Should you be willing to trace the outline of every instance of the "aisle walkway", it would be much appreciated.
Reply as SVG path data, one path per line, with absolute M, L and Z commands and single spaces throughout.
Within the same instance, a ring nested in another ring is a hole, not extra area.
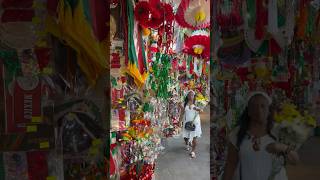
M 196 152 L 197 156 L 195 159 L 191 159 L 186 150 L 185 149 L 184 142 L 182 137 L 177 139 L 172 138 L 168 139 L 165 151 L 159 157 L 156 164 L 155 180 L 210 180 L 210 156 L 209 158 L 210 133 L 209 128 L 210 120 L 209 109 L 201 115 L 202 129 L 203 133 L 201 137 L 198 142 L 198 147 Z
M 295 166 L 288 166 L 287 171 L 289 180 L 319 180 L 320 178 L 320 137 L 314 137 L 312 138 L 306 142 L 299 151 L 299 153 L 301 161 L 299 165 Z

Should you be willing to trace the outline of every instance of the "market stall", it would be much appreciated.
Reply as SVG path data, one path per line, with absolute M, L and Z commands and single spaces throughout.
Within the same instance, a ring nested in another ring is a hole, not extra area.
M 140 1 L 133 1 L 115 0 L 110 3 L 111 54 L 112 104 L 110 159 L 110 179 L 143 179 L 147 180 L 153 178 L 154 170 L 157 165 L 156 160 L 165 149 L 166 138 L 180 137 L 181 127 L 180 117 L 182 104 L 187 91 L 192 89 L 197 92 L 197 104 L 202 107 L 206 106 L 209 100 L 209 77 L 210 35 L 209 31 L 210 23 L 210 12 L 209 7 L 210 1 L 201 0 L 195 1 L 184 0 L 180 1 L 162 1 L 158 0 Z

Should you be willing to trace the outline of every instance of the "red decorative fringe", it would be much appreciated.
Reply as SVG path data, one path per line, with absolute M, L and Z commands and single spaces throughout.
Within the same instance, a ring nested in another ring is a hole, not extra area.
M 136 4 L 135 11 L 135 17 L 136 19 L 142 27 L 147 28 L 151 28 L 156 29 L 160 27 L 164 22 L 164 21 L 171 22 L 172 22 L 174 18 L 173 9 L 171 5 L 169 4 L 159 2 L 161 1 L 155 0 L 150 0 L 149 2 L 143 1 Z M 151 19 L 149 16 L 151 13 Z
M 184 52 L 193 56 L 196 56 L 205 59 L 209 59 L 210 57 L 210 37 L 202 35 L 194 35 L 196 36 L 192 36 L 186 39 L 184 43 L 185 49 L 184 47 Z M 195 54 L 193 48 L 194 45 L 200 45 L 204 46 L 204 47 L 203 51 L 201 55 Z

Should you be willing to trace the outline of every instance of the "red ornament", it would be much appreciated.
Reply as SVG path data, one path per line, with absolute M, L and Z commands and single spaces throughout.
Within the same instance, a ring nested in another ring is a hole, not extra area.
M 162 3 L 159 1 L 155 0 L 151 0 L 148 2 L 144 1 L 137 3 L 136 7 L 135 8 L 135 17 L 136 19 L 142 27 L 146 28 L 150 28 L 157 29 L 166 21 L 168 22 L 172 22 L 174 18 L 173 10 L 171 5 L 166 3 Z
M 185 45 L 184 52 L 193 56 L 194 56 L 205 59 L 209 59 L 210 57 L 210 37 L 205 35 L 197 35 L 189 37 L 185 40 L 184 45 Z M 196 54 L 194 50 L 195 46 L 201 46 L 202 48 L 202 53 L 200 54 Z
M 204 23 L 196 26 L 193 25 L 188 23 L 185 19 L 185 13 L 189 6 L 191 2 L 191 0 L 181 0 L 181 2 L 179 6 L 176 14 L 175 17 L 176 20 L 179 25 L 185 28 L 193 29 L 193 30 L 205 28 L 209 28 L 210 26 L 210 20 L 208 23 Z

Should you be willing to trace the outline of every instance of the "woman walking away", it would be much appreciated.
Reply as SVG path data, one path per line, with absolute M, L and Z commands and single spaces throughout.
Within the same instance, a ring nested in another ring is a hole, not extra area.
M 240 119 L 240 126 L 235 129 L 230 135 L 230 141 L 228 149 L 228 155 L 223 180 L 235 180 L 233 179 L 241 180 L 288 180 L 285 170 L 284 163 L 279 163 L 278 166 L 274 166 L 276 157 L 284 156 L 289 162 L 293 164 L 297 163 L 299 158 L 297 152 L 293 151 L 293 148 L 284 144 L 277 142 L 275 137 L 271 134 L 271 132 L 273 121 L 272 114 L 270 108 L 272 101 L 270 97 L 265 92 L 253 92 L 248 99 L 247 106 Z M 279 171 L 274 171 L 275 167 L 279 169 Z M 275 172 L 280 172 L 276 174 Z
M 180 117 L 184 119 L 180 120 L 183 121 L 182 133 L 183 139 L 184 137 L 186 147 L 189 152 L 190 150 L 190 145 L 192 148 L 192 150 L 190 154 L 192 158 L 196 158 L 195 151 L 197 143 L 197 138 L 200 138 L 202 133 L 201 126 L 200 117 L 199 113 L 201 112 L 201 109 L 195 106 L 195 95 L 194 91 L 189 91 L 185 99 L 183 110 L 181 111 L 182 113 Z M 185 127 L 186 123 L 192 121 L 195 126 L 195 128 L 192 132 L 192 130 L 187 130 Z

